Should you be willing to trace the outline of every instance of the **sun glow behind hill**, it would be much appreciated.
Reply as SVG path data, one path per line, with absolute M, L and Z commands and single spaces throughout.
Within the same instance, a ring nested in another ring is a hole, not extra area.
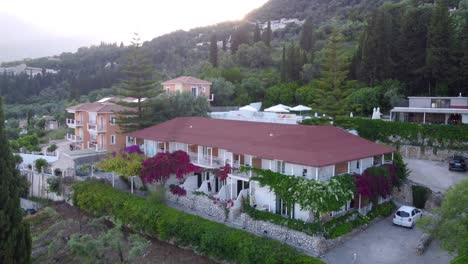
M 139 0 L 135 1 L 125 0 L 85 0 L 77 1 L 45 0 L 43 1 L 8 1 L 0 5 L 0 13 L 5 13 L 18 18 L 31 25 L 46 32 L 56 35 L 70 37 L 88 36 L 99 41 L 128 43 L 134 32 L 139 32 L 143 40 L 149 40 L 160 35 L 181 29 L 187 30 L 196 27 L 209 25 L 230 20 L 240 20 L 249 12 L 267 2 L 267 0 L 199 0 L 195 1 L 187 0 Z

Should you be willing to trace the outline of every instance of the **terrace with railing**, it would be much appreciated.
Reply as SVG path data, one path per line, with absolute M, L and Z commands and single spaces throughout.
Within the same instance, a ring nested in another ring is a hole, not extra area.
M 67 132 L 66 138 L 68 141 L 75 142 L 79 142 L 83 141 L 83 138 L 79 136 L 72 134 L 68 134 Z
M 211 155 L 205 155 L 197 153 L 192 152 L 188 152 L 191 162 L 199 166 L 211 168 L 218 168 L 224 165 L 221 158 Z
M 67 118 L 66 121 L 67 126 L 71 128 L 75 128 L 76 127 L 84 125 L 82 124 L 84 123 L 80 120 L 77 120 L 69 118 Z

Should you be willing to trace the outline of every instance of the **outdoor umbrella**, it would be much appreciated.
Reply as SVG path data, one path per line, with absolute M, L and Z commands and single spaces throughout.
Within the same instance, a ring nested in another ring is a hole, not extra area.
M 287 106 L 288 105 L 279 104 L 275 106 L 283 108 L 287 110 L 291 110 L 291 107 Z
M 239 108 L 239 110 L 244 111 L 257 112 L 257 109 L 249 105 Z
M 293 111 L 299 111 L 300 113 L 300 115 L 302 115 L 302 111 L 308 111 L 313 110 L 309 107 L 308 107 L 301 105 L 299 105 L 294 107 L 288 110 Z
M 277 105 L 278 106 L 275 106 L 268 108 L 263 111 L 268 112 L 284 113 L 289 113 L 289 110 L 285 110 L 287 109 L 281 107 Z

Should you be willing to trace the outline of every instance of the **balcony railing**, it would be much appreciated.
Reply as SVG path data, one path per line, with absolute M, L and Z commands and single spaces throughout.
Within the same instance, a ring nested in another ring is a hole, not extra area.
M 82 137 L 74 135 L 75 134 L 67 134 L 66 137 L 67 140 L 70 141 L 75 142 L 79 142 L 83 141 Z
M 220 167 L 224 165 L 221 159 L 215 156 L 209 155 L 204 155 L 196 153 L 190 152 L 188 152 L 191 162 L 198 165 L 206 167 Z
M 106 126 L 104 124 L 88 123 L 87 127 L 88 131 L 102 133 L 102 132 L 106 132 Z
M 81 120 L 78 120 L 67 118 L 66 121 L 67 126 L 71 128 L 74 128 L 78 126 L 82 126 L 83 125 Z
M 88 149 L 93 149 L 97 151 L 97 152 L 106 151 L 106 148 L 105 150 L 104 146 L 99 145 L 96 141 L 89 141 L 88 144 Z

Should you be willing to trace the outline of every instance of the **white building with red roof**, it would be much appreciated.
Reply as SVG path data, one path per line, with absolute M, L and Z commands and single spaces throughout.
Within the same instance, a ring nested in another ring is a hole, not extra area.
M 332 126 L 310 126 L 238 121 L 194 117 L 181 117 L 129 134 L 143 145 L 144 153 L 148 156 L 153 156 L 160 152 L 182 150 L 188 152 L 192 163 L 201 167 L 211 169 L 220 168 L 228 164 L 235 168 L 246 166 L 270 170 L 284 174 L 320 181 L 329 181 L 333 176 L 348 173 L 361 173 L 369 167 L 392 162 L 394 149 L 364 139 Z M 250 181 L 251 172 L 240 172 L 234 170 L 223 183 L 211 172 L 196 173 L 188 177 L 182 186 L 189 191 L 201 191 L 224 200 L 239 200 L 249 194 L 258 209 L 265 210 L 305 221 L 310 220 L 312 213 L 300 210 L 297 204 L 291 210 L 267 187 L 261 187 L 256 181 Z M 333 212 L 332 215 L 341 214 L 353 208 L 361 208 L 365 203 L 357 196 L 354 201 L 349 201 L 340 212 Z

